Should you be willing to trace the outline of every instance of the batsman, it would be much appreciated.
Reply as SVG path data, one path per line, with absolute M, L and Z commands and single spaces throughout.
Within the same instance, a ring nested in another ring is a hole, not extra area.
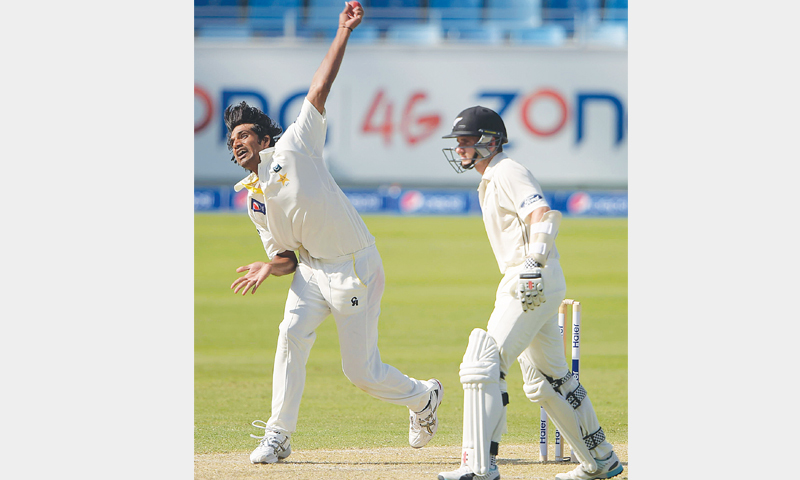
M 503 145 L 509 142 L 503 119 L 489 108 L 475 106 L 462 111 L 455 119 L 451 133 L 442 138 L 456 140 L 457 147 L 443 149 L 446 158 L 457 173 L 475 169 L 482 177 L 477 191 L 488 238 L 503 277 L 496 292 L 496 300 L 486 330 L 476 328 L 471 333 L 459 372 L 464 394 L 464 409 L 461 464 L 457 470 L 439 473 L 438 480 L 496 480 L 500 478 L 496 460 L 502 435 L 506 430 L 507 385 L 505 377 L 515 359 L 520 363 L 524 382 L 523 389 L 528 398 L 542 406 L 577 455 L 580 465 L 572 471 L 556 475 L 556 480 L 585 480 L 611 478 L 621 473 L 623 468 L 601 428 L 586 391 L 574 377 L 567 364 L 558 323 L 558 308 L 566 294 L 566 284 L 555 242 L 561 222 L 561 213 L 550 209 L 538 182 L 529 170 L 503 152 Z

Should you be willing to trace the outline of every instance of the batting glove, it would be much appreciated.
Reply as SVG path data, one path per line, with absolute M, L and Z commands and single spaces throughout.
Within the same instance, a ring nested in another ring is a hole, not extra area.
M 518 297 L 521 302 L 524 311 L 531 310 L 540 305 L 546 301 L 544 294 L 544 284 L 542 278 L 542 265 L 530 258 L 526 258 L 523 268 L 519 276 L 518 289 Z

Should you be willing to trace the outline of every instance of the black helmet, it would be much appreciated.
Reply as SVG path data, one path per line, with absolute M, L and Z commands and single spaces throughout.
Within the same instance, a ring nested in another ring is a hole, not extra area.
M 464 110 L 457 116 L 453 124 L 452 133 L 441 138 L 455 138 L 459 136 L 477 136 L 481 137 L 485 135 L 501 138 L 500 145 L 508 143 L 506 128 L 502 119 L 497 113 L 488 108 L 480 106 L 475 106 Z
M 463 136 L 470 136 L 479 137 L 478 141 L 469 147 L 474 149 L 473 156 L 469 159 L 462 159 L 455 150 L 459 147 L 443 148 L 443 152 L 448 161 L 457 173 L 474 168 L 475 163 L 492 156 L 501 150 L 503 144 L 508 143 L 506 129 L 502 118 L 495 112 L 488 108 L 480 106 L 474 106 L 460 112 L 454 121 L 452 132 L 448 135 L 441 137 L 445 139 Z M 462 162 L 472 160 L 467 165 Z

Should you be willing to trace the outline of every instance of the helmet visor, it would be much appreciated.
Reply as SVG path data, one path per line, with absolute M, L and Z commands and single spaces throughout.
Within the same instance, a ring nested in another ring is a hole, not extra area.
M 461 173 L 474 167 L 475 163 L 492 156 L 499 151 L 499 147 L 501 144 L 502 137 L 486 134 L 482 134 L 479 139 L 475 144 L 467 145 L 459 145 L 455 147 L 443 148 L 442 150 L 447 160 L 457 173 Z M 461 150 L 464 156 L 460 154 L 455 150 Z M 465 136 L 473 136 L 471 135 L 462 135 Z M 472 151 L 471 155 L 469 150 Z
M 457 147 L 452 148 L 443 148 L 442 150 L 445 157 L 453 169 L 458 173 L 462 173 L 467 170 L 472 169 L 478 160 L 476 151 L 471 158 L 463 158 L 457 153 L 455 151 Z M 470 163 L 462 163 L 462 161 L 468 162 Z

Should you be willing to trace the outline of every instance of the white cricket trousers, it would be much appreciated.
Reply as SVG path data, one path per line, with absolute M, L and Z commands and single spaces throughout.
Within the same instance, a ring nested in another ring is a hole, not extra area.
M 299 261 L 287 298 L 283 320 L 280 325 L 273 372 L 272 397 L 272 412 L 267 424 L 289 433 L 296 430 L 301 399 L 304 387 L 307 361 L 316 336 L 315 330 L 329 314 L 333 315 L 338 332 L 343 372 L 352 383 L 375 398 L 420 411 L 426 406 L 432 386 L 424 382 L 408 377 L 395 368 L 382 362 L 378 346 L 378 323 L 381 299 L 385 283 L 382 261 L 376 246 L 372 245 L 355 253 L 329 260 L 311 258 L 303 248 L 299 252 Z
M 508 268 L 498 287 L 494 309 L 488 322 L 487 331 L 494 339 L 500 348 L 501 372 L 508 373 L 511 366 L 521 354 L 539 371 L 554 378 L 562 378 L 569 370 L 565 357 L 563 343 L 558 324 L 558 309 L 566 294 L 566 282 L 558 259 L 549 259 L 543 270 L 542 278 L 544 282 L 546 302 L 532 310 L 524 311 L 516 295 L 519 273 L 524 265 Z M 506 391 L 505 382 L 501 380 L 501 390 Z
M 516 297 L 519 272 L 523 266 L 508 269 L 498 288 L 494 310 L 490 318 L 487 329 L 500 348 L 501 372 L 508 373 L 510 367 L 517 358 L 523 374 L 524 389 L 529 399 L 540 396 L 539 387 L 544 380 L 542 374 L 554 378 L 563 378 L 569 370 L 565 357 L 564 346 L 558 323 L 558 309 L 566 294 L 566 284 L 559 261 L 551 258 L 543 270 L 546 302 L 533 310 L 523 311 L 521 303 Z M 575 432 L 596 432 L 600 427 L 597 417 L 588 396 L 583 399 L 580 407 L 574 411 L 574 420 L 581 427 L 575 428 Z M 610 453 L 614 447 L 605 439 L 594 451 L 597 458 L 602 458 Z M 506 380 L 500 380 L 501 391 L 507 391 Z M 554 417 L 554 412 L 548 411 L 549 416 Z M 567 416 L 560 421 L 570 421 Z M 500 441 L 499 435 L 492 440 Z

